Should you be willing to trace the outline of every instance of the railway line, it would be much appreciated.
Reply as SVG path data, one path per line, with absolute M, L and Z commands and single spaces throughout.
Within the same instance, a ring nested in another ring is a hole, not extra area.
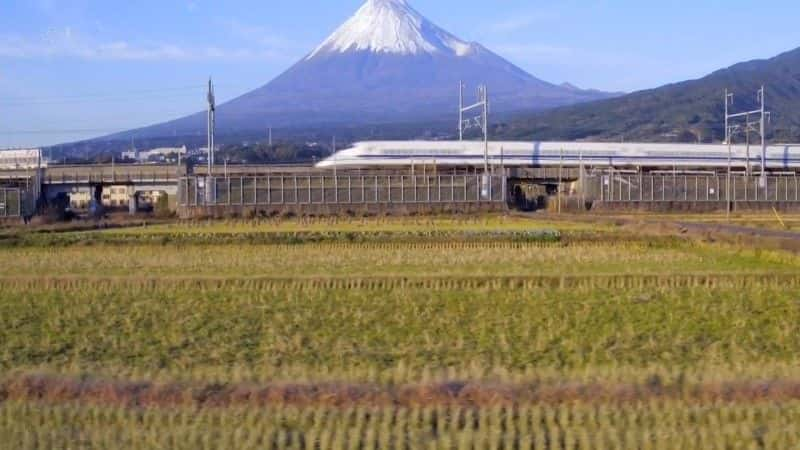
M 574 167 L 646 171 L 670 169 L 675 170 L 723 170 L 728 168 L 750 172 L 756 169 L 766 171 L 800 171 L 800 144 L 780 144 L 759 148 L 742 145 L 704 144 L 613 143 L 569 142 L 493 142 L 486 143 L 471 141 L 372 141 L 356 143 L 350 148 L 340 151 L 317 164 L 317 168 L 411 167 L 417 165 L 432 165 L 442 167 L 496 167 L 519 168 Z
M 131 212 L 137 211 L 140 198 L 153 199 L 155 191 L 169 196 L 172 209 L 189 208 L 196 213 L 218 210 L 237 214 L 263 210 L 273 214 L 291 206 L 296 213 L 324 213 L 362 208 L 380 211 L 411 206 L 417 210 L 472 210 L 510 205 L 544 205 L 542 198 L 570 196 L 584 204 L 602 202 L 618 208 L 637 203 L 669 208 L 685 203 L 713 209 L 727 208 L 730 203 L 754 204 L 800 205 L 800 144 L 773 145 L 757 149 L 739 145 L 663 144 L 568 142 L 488 142 L 436 141 L 378 141 L 357 143 L 313 165 L 299 164 L 275 165 L 216 165 L 210 170 L 204 165 L 112 164 L 88 165 L 45 165 L 39 159 L 34 167 L 0 168 L 0 188 L 10 190 L 4 194 L 27 199 L 14 212 L 35 211 L 42 204 L 76 196 L 99 203 L 106 200 L 118 207 L 128 204 Z M 109 190 L 118 197 L 110 201 Z

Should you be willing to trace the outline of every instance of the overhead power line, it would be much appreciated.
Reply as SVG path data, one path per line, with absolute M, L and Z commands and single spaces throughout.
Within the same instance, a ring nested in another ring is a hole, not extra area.
M 35 135 L 58 134 L 71 134 L 94 133 L 112 133 L 126 131 L 124 127 L 119 129 L 83 129 L 41 130 L 0 130 L 0 135 Z
M 66 99 L 77 99 L 112 96 L 127 95 L 138 95 L 152 93 L 158 93 L 175 91 L 203 89 L 203 85 L 194 85 L 192 86 L 174 87 L 153 89 L 135 90 L 99 93 L 99 92 L 70 95 L 46 97 L 34 96 L 12 97 L 6 97 L 12 101 L 27 101 L 45 99 L 51 100 Z
M 162 99 L 167 98 L 175 98 L 193 96 L 204 91 L 207 87 L 203 85 L 151 89 L 133 90 L 117 92 L 100 92 L 58 96 L 36 96 L 6 97 L 0 100 L 0 107 L 20 105 L 24 106 L 31 105 L 50 104 L 89 103 L 97 101 L 113 101 L 150 100 L 154 98 Z M 251 86 L 227 84 L 218 85 L 231 89 L 244 89 L 253 88 Z M 174 93 L 166 97 L 164 93 Z

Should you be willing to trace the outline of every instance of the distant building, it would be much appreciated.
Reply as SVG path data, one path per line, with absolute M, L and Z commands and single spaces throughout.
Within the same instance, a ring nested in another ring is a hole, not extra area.
M 46 163 L 43 158 L 41 149 L 14 149 L 4 150 L 0 149 L 0 170 L 34 169 L 46 166 Z
M 112 186 L 109 188 L 104 188 L 102 195 L 102 204 L 106 207 L 127 207 L 130 197 L 127 186 Z
M 187 149 L 186 145 L 181 147 L 169 147 L 157 148 L 144 151 L 135 150 L 121 153 L 124 159 L 130 159 L 139 162 L 159 162 L 164 160 L 168 157 L 174 155 L 179 155 L 185 157 L 187 153 Z
M 101 196 L 101 202 L 104 207 L 127 207 L 129 202 L 130 194 L 127 186 L 112 186 L 103 188 Z M 93 199 L 92 192 L 89 190 L 76 188 L 69 194 L 70 204 L 71 208 L 81 210 L 89 207 Z
M 103 187 L 101 197 L 101 202 L 103 207 L 108 208 L 128 208 L 131 197 L 133 193 L 128 186 L 119 185 Z M 92 192 L 86 189 L 75 188 L 69 195 L 71 209 L 80 210 L 88 209 L 93 199 Z M 161 197 L 168 195 L 162 191 L 138 191 L 137 196 L 138 204 L 140 208 L 146 206 L 152 207 L 156 205 Z
M 79 210 L 87 209 L 89 205 L 92 200 L 92 194 L 88 191 L 79 191 L 75 190 L 69 194 L 70 206 L 72 209 Z
M 166 192 L 160 191 L 143 191 L 139 193 L 138 201 L 140 206 L 147 205 L 154 206 L 158 204 L 159 200 L 163 197 L 167 196 Z

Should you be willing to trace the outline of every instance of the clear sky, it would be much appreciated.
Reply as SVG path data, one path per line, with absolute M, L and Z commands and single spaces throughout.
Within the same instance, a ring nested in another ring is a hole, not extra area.
M 218 98 L 223 101 L 266 83 L 310 51 L 356 10 L 363 0 L 136 0 L 0 0 L 0 147 L 44 145 L 85 138 L 177 118 L 204 109 L 204 81 L 212 74 L 218 85 Z M 700 76 L 740 61 L 771 56 L 800 46 L 800 1 L 776 0 L 767 3 L 750 0 L 643 1 L 639 0 L 546 2 L 533 0 L 410 0 L 413 6 L 432 21 L 465 40 L 478 41 L 541 79 L 557 83 L 568 81 L 579 86 L 618 91 L 633 91 Z

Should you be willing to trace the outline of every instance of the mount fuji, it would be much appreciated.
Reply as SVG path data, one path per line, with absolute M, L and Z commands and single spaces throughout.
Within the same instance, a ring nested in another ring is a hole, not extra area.
M 395 123 L 452 118 L 457 111 L 458 83 L 462 80 L 470 89 L 484 83 L 488 86 L 493 112 L 533 111 L 605 98 L 613 96 L 602 92 L 578 89 L 568 84 L 556 85 L 538 79 L 479 44 L 464 41 L 427 20 L 405 0 L 367 0 L 356 13 L 314 50 L 282 74 L 264 86 L 217 107 L 217 130 L 219 135 L 232 134 L 241 135 L 258 130 L 260 136 L 267 124 L 276 127 L 298 127 L 360 125 Z M 188 117 L 106 138 L 111 139 L 174 136 L 197 136 L 205 133 L 206 119 L 203 112 Z

